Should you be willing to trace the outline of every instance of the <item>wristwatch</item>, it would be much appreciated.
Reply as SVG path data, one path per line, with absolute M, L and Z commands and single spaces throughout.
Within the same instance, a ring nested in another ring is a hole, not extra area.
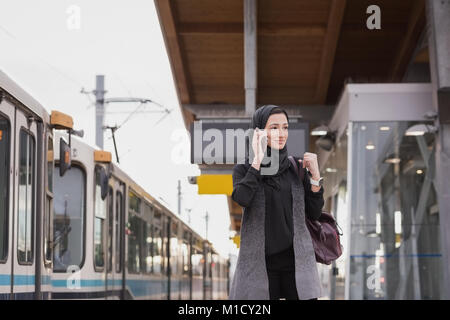
M 323 185 L 323 177 L 322 177 L 320 178 L 318 179 L 320 180 L 315 180 L 311 178 L 310 179 L 311 186 L 312 185 L 320 187 Z

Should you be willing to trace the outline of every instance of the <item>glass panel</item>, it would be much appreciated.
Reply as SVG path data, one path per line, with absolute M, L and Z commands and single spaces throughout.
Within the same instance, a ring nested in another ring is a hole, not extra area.
M 153 271 L 152 246 L 153 242 L 152 235 L 152 226 L 150 223 L 146 223 L 146 235 L 144 239 L 145 239 L 145 247 L 144 256 L 146 260 L 146 267 L 145 272 L 148 273 L 154 272 Z
M 47 183 L 48 193 L 46 199 L 46 208 L 44 216 L 43 226 L 44 230 L 44 258 L 46 262 L 51 262 L 52 252 L 50 243 L 51 239 L 51 225 L 52 203 L 52 197 L 51 193 L 53 192 L 53 176 L 54 164 L 53 143 L 53 139 L 49 137 L 48 140 L 47 163 Z
M 117 192 L 116 195 L 116 214 L 115 225 L 116 233 L 115 231 L 116 237 L 116 248 L 115 252 L 116 258 L 116 272 L 121 272 L 121 268 L 122 256 L 121 254 L 122 240 L 121 224 L 123 215 L 123 196 L 121 192 Z
M 129 209 L 134 211 L 134 212 L 139 214 L 141 212 L 140 209 L 141 200 L 137 195 L 130 191 L 129 194 Z
M 85 201 L 85 174 L 83 170 L 76 166 L 72 165 L 71 169 L 67 171 L 63 177 L 60 177 L 58 165 L 54 169 L 54 190 L 55 190 L 53 203 L 54 207 L 54 263 L 53 267 L 54 271 L 66 271 L 68 266 L 75 265 L 80 267 L 83 260 L 84 251 L 84 223 Z
M 47 162 L 47 173 L 48 177 L 47 182 L 48 191 L 53 193 L 53 174 L 54 158 L 53 143 L 53 139 L 49 137 L 48 140 Z
M 162 270 L 161 268 L 162 252 L 162 230 L 159 228 L 154 227 L 153 232 L 153 257 L 152 255 L 153 272 L 156 274 L 160 274 Z
M 104 267 L 105 261 L 105 238 L 104 234 L 105 230 L 105 222 L 107 207 L 107 202 L 105 197 L 104 201 L 101 197 L 101 177 L 100 172 L 101 168 L 97 167 L 95 172 L 96 172 L 95 198 L 95 211 L 94 234 L 94 260 L 95 266 L 100 268 Z
M 9 178 L 10 158 L 11 154 L 10 147 L 10 129 L 8 121 L 0 116 L 0 261 L 6 261 L 8 253 L 8 227 L 9 205 Z
M 178 259 L 179 255 L 178 250 L 178 224 L 173 222 L 171 224 L 171 228 L 170 249 L 170 263 L 171 275 L 175 275 L 179 273 L 178 266 Z
M 130 214 L 129 219 L 128 247 L 128 269 L 129 273 L 138 273 L 141 271 L 140 266 L 141 268 L 140 254 L 141 248 L 141 242 L 142 220 L 134 214 Z
M 141 265 L 141 271 L 145 273 L 147 270 L 147 242 L 146 244 L 147 236 L 147 222 L 141 219 L 140 218 L 141 228 L 141 235 L 139 239 L 141 252 L 139 252 Z
M 331 152 L 325 164 L 321 170 L 321 174 L 324 178 L 324 197 L 327 201 L 324 206 L 324 210 L 329 210 L 336 220 L 343 234 L 340 237 L 341 244 L 344 248 L 344 253 L 335 261 L 329 266 L 318 263 L 318 267 L 324 292 L 328 292 L 329 299 L 336 300 L 341 300 L 345 299 L 345 274 L 346 270 L 345 263 L 347 248 L 346 249 L 347 237 L 347 214 L 348 210 L 347 199 L 347 177 L 348 131 L 346 130 L 340 137 L 336 144 L 335 148 Z
M 197 248 L 193 248 L 192 257 L 192 265 L 193 271 L 192 269 L 193 276 L 202 276 L 203 278 L 203 272 L 204 262 L 203 251 Z
M 439 241 L 439 214 L 434 180 L 435 162 L 434 155 L 435 143 L 433 134 L 426 134 L 422 136 L 406 136 L 405 131 L 415 123 L 406 122 L 380 122 L 352 123 L 352 159 L 351 222 L 350 275 L 350 299 L 439 299 L 442 279 L 441 261 L 442 257 Z
M 28 133 L 23 130 L 20 131 L 19 152 L 19 177 L 18 206 L 18 228 L 17 251 L 19 263 L 31 264 L 33 260 L 33 229 L 34 219 L 33 215 L 34 209 L 34 195 L 34 156 L 35 146 L 33 138 Z
M 107 270 L 109 274 L 112 270 L 113 259 L 112 261 L 113 254 L 113 240 L 114 242 L 113 236 L 114 216 L 113 207 L 114 209 L 113 196 L 113 192 L 112 188 L 109 188 L 108 201 L 108 213 L 109 211 L 108 220 L 108 263 Z
M 188 243 L 187 243 L 183 241 L 182 246 L 181 244 L 182 260 L 183 258 L 182 264 L 183 268 L 182 273 L 184 275 L 189 275 L 189 248 Z
M 50 240 L 51 242 L 51 233 L 50 235 L 51 229 L 50 221 L 52 206 L 52 198 L 47 195 L 46 200 L 46 208 L 44 216 L 44 245 L 44 258 L 46 262 L 50 262 L 51 260 L 52 254 L 51 245 Z

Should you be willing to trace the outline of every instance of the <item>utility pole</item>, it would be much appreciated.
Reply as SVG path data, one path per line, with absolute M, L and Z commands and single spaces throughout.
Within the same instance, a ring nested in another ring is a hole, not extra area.
M 204 216 L 205 220 L 206 232 L 206 240 L 208 240 L 208 232 L 209 216 L 208 211 L 206 211 L 206 215 Z
M 192 208 L 189 209 L 187 208 L 185 209 L 188 215 L 188 225 L 192 224 L 191 223 L 191 211 L 194 209 Z
M 104 75 L 96 75 L 96 88 L 93 93 L 95 94 L 96 100 L 95 107 L 96 105 L 96 143 L 99 148 L 103 150 L 104 143 L 103 140 L 103 134 L 104 112 L 104 96 L 106 92 L 104 89 Z
M 155 112 L 163 112 L 165 114 L 155 125 L 164 119 L 172 111 L 160 104 L 152 100 L 146 98 L 128 97 L 105 98 L 105 94 L 106 92 L 104 82 L 104 75 L 96 75 L 96 89 L 92 91 L 85 91 L 83 87 L 80 93 L 87 94 L 94 94 L 96 99 L 95 105 L 96 107 L 96 144 L 100 149 L 104 150 L 104 137 L 103 132 L 106 128 L 112 130 L 116 153 L 116 157 L 118 158 L 117 151 L 117 147 L 115 141 L 114 133 L 132 117 L 139 110 L 142 105 L 150 103 L 157 105 L 161 109 Z M 105 106 L 111 103 L 140 103 L 136 109 L 130 113 L 126 119 L 119 125 L 114 127 L 104 126 Z

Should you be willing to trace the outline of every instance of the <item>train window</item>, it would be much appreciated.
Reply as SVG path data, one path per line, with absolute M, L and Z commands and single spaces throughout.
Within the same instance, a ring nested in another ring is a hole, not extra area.
M 105 244 L 105 233 L 104 235 L 107 206 L 106 198 L 103 200 L 101 196 L 101 176 L 100 172 L 101 168 L 97 166 L 95 172 L 95 202 L 94 206 L 95 210 L 94 233 L 94 265 L 96 269 L 98 268 L 103 269 L 105 262 L 105 250 L 104 252 Z
M 122 250 L 122 227 L 121 227 L 123 216 L 123 195 L 120 191 L 116 191 L 116 213 L 115 226 L 116 232 L 115 230 L 116 238 L 116 248 L 115 252 L 116 260 L 116 272 L 121 272 L 122 256 L 121 254 Z
M 184 240 L 181 246 L 182 258 L 182 269 L 183 267 L 182 274 L 185 275 L 189 275 L 189 246 L 187 242 L 185 241 Z
M 139 273 L 141 270 L 141 249 L 142 227 L 142 220 L 137 216 L 133 213 L 130 213 L 129 217 L 129 221 L 128 246 L 128 269 L 129 273 Z
M 178 243 L 178 225 L 175 221 L 171 223 L 170 245 L 170 264 L 171 274 L 176 276 L 179 272 L 178 263 L 179 255 L 178 250 L 179 252 Z
M 162 270 L 161 266 L 162 258 L 162 229 L 155 226 L 153 228 L 153 238 L 152 255 L 152 259 L 153 273 L 156 274 L 161 274 Z
M 0 261 L 5 262 L 8 254 L 8 237 L 9 239 L 8 230 L 9 202 L 9 184 L 10 152 L 10 142 L 9 133 L 10 131 L 9 122 L 0 116 L 0 190 L 2 190 L 0 197 Z
M 193 248 L 192 253 L 192 258 L 191 256 L 192 262 L 192 270 L 193 276 L 203 276 L 203 268 L 204 264 L 203 251 L 198 248 Z
M 129 209 L 138 214 L 140 214 L 141 199 L 133 192 L 131 190 L 129 193 Z
M 54 159 L 53 144 L 53 140 L 50 136 L 48 139 L 47 154 L 47 177 L 48 175 L 47 183 L 47 187 L 48 191 L 52 193 L 53 191 L 53 175 Z
M 163 228 L 162 239 L 163 239 L 162 244 L 162 266 L 161 264 L 162 271 L 164 275 L 167 275 L 168 269 L 167 267 L 168 263 L 168 257 L 170 253 L 169 251 L 168 253 L 168 235 L 169 229 L 168 231 L 169 225 L 169 221 L 165 219 L 164 220 L 163 224 Z
M 53 143 L 53 139 L 49 136 L 47 143 L 47 181 L 46 204 L 44 214 L 43 228 L 44 236 L 44 241 L 43 245 L 44 253 L 44 260 L 46 264 L 50 264 L 52 255 L 51 240 L 51 222 L 53 203 L 53 176 L 54 164 Z
M 152 227 L 151 223 L 146 223 L 145 226 L 146 233 L 145 234 L 144 241 L 145 245 L 144 248 L 144 253 L 146 265 L 144 271 L 146 273 L 150 273 L 153 271 L 152 250 L 153 239 L 152 238 Z
M 86 183 L 85 172 L 73 163 L 71 169 L 67 171 L 63 177 L 60 177 L 58 164 L 54 168 L 54 188 L 55 190 L 53 203 L 54 215 L 54 221 L 53 270 L 57 272 L 65 272 L 69 266 L 75 265 L 81 267 L 84 255 L 84 234 L 85 212 L 85 193 Z
M 114 218 L 114 214 L 113 210 L 114 206 L 113 200 L 113 189 L 109 186 L 108 203 L 108 255 L 108 262 L 107 269 L 108 273 L 111 273 L 112 269 L 113 259 L 112 261 L 113 255 L 113 242 Z
M 153 206 L 149 203 L 144 201 L 143 206 L 144 218 L 147 222 L 144 223 L 143 228 L 143 242 L 142 246 L 143 250 L 143 255 L 142 260 L 144 264 L 142 270 L 146 273 L 152 273 L 152 226 L 150 222 L 152 220 L 153 212 Z
M 29 133 L 22 129 L 20 130 L 19 151 L 19 177 L 18 206 L 18 229 L 17 248 L 18 262 L 21 264 L 33 264 L 34 243 L 33 239 L 34 235 L 34 194 L 35 186 L 34 171 L 35 165 L 35 143 L 34 139 Z
M 147 272 L 147 254 L 148 250 L 147 245 L 146 239 L 147 241 L 147 231 L 148 233 L 147 226 L 147 222 L 142 219 L 141 220 L 141 229 L 140 246 L 141 250 L 140 253 L 141 271 L 145 273 Z

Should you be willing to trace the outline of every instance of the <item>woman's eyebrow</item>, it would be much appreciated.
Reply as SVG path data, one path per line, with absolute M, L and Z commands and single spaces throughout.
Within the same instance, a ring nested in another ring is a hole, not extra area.
M 269 126 L 272 125 L 279 125 L 279 123 L 270 123 Z M 280 125 L 288 125 L 288 123 L 283 123 Z

